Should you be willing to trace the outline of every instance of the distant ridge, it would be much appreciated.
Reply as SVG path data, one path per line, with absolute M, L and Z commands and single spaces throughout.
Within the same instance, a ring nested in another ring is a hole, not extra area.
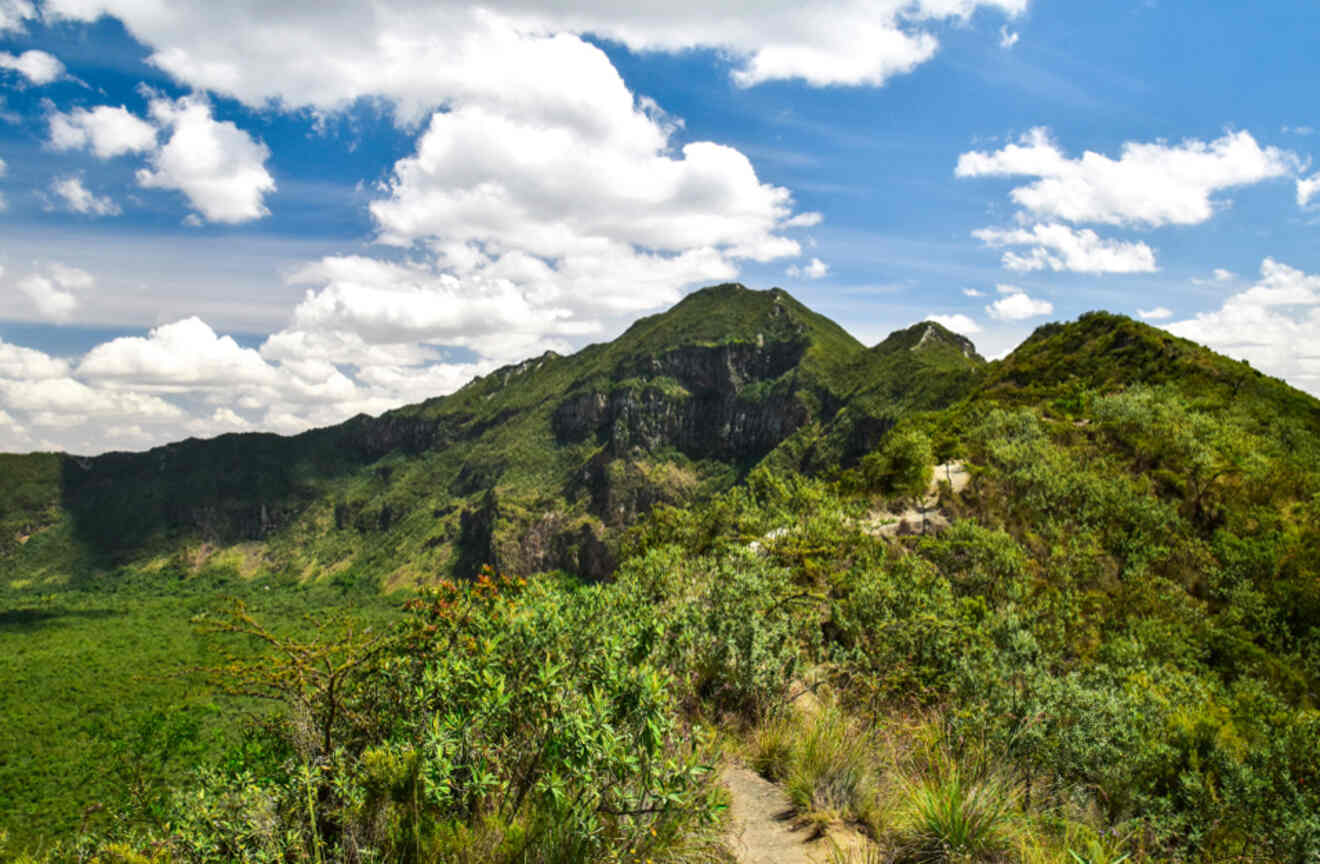
M 972 412 L 985 403 L 1032 403 L 1075 398 L 1080 391 L 1172 382 L 1218 399 L 1250 400 L 1258 411 L 1320 426 L 1320 402 L 1241 364 L 1128 318 L 1093 312 L 1071 323 L 1044 325 L 1002 362 L 986 363 L 969 339 L 927 320 L 895 332 L 870 348 L 778 287 L 764 292 L 732 283 L 696 291 L 665 312 L 639 319 L 618 338 L 563 356 L 550 352 L 478 377 L 453 394 L 298 435 L 238 434 L 175 443 L 143 453 L 76 458 L 54 453 L 0 458 L 0 559 L 48 581 L 89 577 L 128 562 L 172 559 L 191 549 L 189 561 L 243 546 L 246 567 L 278 572 L 297 580 L 373 581 L 383 586 L 424 582 L 443 574 L 465 575 L 486 562 L 519 574 L 559 568 L 603 577 L 613 568 L 613 547 L 622 530 L 660 503 L 690 503 L 727 488 L 764 460 L 824 473 L 855 463 L 907 415 L 953 407 Z

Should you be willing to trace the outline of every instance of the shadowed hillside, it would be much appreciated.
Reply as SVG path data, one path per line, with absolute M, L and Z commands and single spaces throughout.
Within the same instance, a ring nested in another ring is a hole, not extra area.
M 560 568 L 600 577 L 613 569 L 613 534 L 659 503 L 690 503 L 728 487 L 795 432 L 817 424 L 843 431 L 845 451 L 863 453 L 903 409 L 941 407 L 965 393 L 982 361 L 967 342 L 930 323 L 896 335 L 872 350 L 780 289 L 756 292 L 736 284 L 697 291 L 666 312 L 639 320 L 612 343 L 592 345 L 567 358 L 551 353 L 479 377 L 452 395 L 292 437 L 252 434 L 186 441 L 135 454 L 9 457 L 11 490 L 0 518 L 0 551 L 30 578 L 52 580 L 201 545 L 208 551 L 244 543 L 261 544 L 259 567 L 303 579 L 378 580 L 386 584 L 416 583 L 446 573 L 469 574 L 485 562 L 519 574 Z

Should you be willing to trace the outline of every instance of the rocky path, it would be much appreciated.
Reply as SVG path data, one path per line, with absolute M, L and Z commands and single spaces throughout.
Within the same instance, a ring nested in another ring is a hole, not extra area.
M 951 526 L 949 520 L 938 508 L 940 482 L 949 483 L 952 492 L 959 493 L 969 485 L 970 474 L 962 462 L 951 462 L 936 466 L 927 494 L 920 504 L 920 509 L 912 508 L 899 512 L 878 510 L 871 513 L 863 526 L 870 534 L 881 536 L 894 536 L 914 534 L 939 533 Z
M 721 780 L 730 792 L 730 815 L 725 842 L 739 864 L 832 864 L 836 862 L 865 861 L 864 853 L 871 844 L 863 835 L 841 825 L 833 828 L 826 834 L 820 834 L 811 826 L 804 826 L 795 821 L 792 805 L 782 789 L 744 766 L 727 763 L 721 773 Z

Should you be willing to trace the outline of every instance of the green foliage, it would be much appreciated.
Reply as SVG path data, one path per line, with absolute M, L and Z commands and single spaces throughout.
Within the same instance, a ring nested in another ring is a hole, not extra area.
M 823 815 L 827 820 L 843 818 L 859 821 L 868 820 L 875 806 L 877 792 L 872 763 L 873 744 L 866 730 L 833 706 L 828 706 L 807 720 L 788 758 L 785 783 L 791 802 L 803 812 Z
M 61 834 L 84 861 L 590 861 L 710 859 L 721 804 L 711 770 L 728 735 L 754 729 L 753 764 L 785 785 L 803 814 L 861 820 L 903 860 L 980 860 L 1312 862 L 1320 851 L 1320 580 L 1320 414 L 1314 401 L 1244 367 L 1130 320 L 1097 314 L 1043 328 L 1007 360 L 987 366 L 937 325 L 917 325 L 869 351 L 783 294 L 724 286 L 636 324 L 623 341 L 502 369 L 447 398 L 299 439 L 228 439 L 85 463 L 66 457 L 24 457 L 12 463 L 15 493 L 0 520 L 15 539 L 0 551 L 17 568 L 4 592 L 0 704 L 9 723 L 0 775 L 6 823 L 23 841 Z M 674 408 L 706 398 L 680 366 L 734 356 L 773 344 L 775 370 L 747 383 L 739 406 L 803 412 L 796 433 L 718 458 L 647 444 L 663 409 L 639 418 L 632 438 L 555 436 L 552 417 L 568 395 Z M 867 534 L 873 489 L 898 498 L 924 494 L 932 462 L 955 454 L 969 465 L 970 486 L 940 496 L 951 527 L 937 536 L 887 539 Z M 544 567 L 568 535 L 589 538 L 620 564 L 612 580 L 591 584 L 561 573 L 521 581 L 475 567 L 491 558 Z M 818 714 L 791 718 L 785 697 L 808 677 L 838 696 Z M 377 586 L 422 585 L 403 613 L 371 611 Z M 186 619 L 215 608 L 222 590 L 245 602 L 193 633 Z M 897 734 L 916 712 L 929 742 Z M 232 530 L 254 518 L 258 536 L 240 547 Z M 140 566 L 108 570 L 106 556 L 140 556 Z
M 936 767 L 920 780 L 911 781 L 907 790 L 906 812 L 900 816 L 895 841 L 899 851 L 895 860 L 904 864 L 938 864 L 945 862 L 981 862 L 997 860 L 1010 849 L 1010 824 L 1019 794 L 1012 784 L 995 774 L 969 775 L 967 770 L 954 761 Z
M 863 458 L 860 465 L 861 474 L 867 489 L 902 498 L 915 498 L 925 494 L 933 476 L 934 457 L 930 439 L 919 431 L 910 429 L 891 434 L 879 450 Z

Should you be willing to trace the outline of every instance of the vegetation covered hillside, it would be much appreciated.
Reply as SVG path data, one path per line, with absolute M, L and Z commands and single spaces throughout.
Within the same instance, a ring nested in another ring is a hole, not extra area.
M 62 583 L 124 565 L 173 558 L 197 565 L 226 549 L 243 548 L 244 567 L 307 581 L 330 579 L 392 586 L 423 584 L 437 573 L 470 576 L 485 562 L 521 575 L 560 568 L 602 577 L 613 569 L 616 532 L 658 503 L 692 502 L 728 487 L 793 432 L 812 423 L 829 423 L 860 391 L 878 411 L 940 407 L 961 396 L 981 360 L 972 352 L 951 359 L 940 355 L 934 340 L 895 361 L 881 348 L 869 352 L 835 324 L 812 312 L 779 289 L 761 292 L 726 284 L 694 293 L 668 312 L 640 320 L 613 343 L 591 346 L 569 357 L 546 354 L 475 380 L 451 396 L 291 437 L 251 434 L 179 442 L 144 453 L 115 453 L 92 458 L 58 455 L 8 456 L 0 480 L 0 560 L 30 583 Z M 939 385 L 919 390 L 912 357 L 939 355 Z
M 229 737 L 149 729 L 106 759 L 106 770 L 140 780 L 111 791 L 51 790 L 50 804 L 81 815 L 42 832 L 14 833 L 10 855 L 103 861 L 730 862 L 723 771 L 740 761 L 783 788 L 798 819 L 828 838 L 861 838 L 840 862 L 1316 862 L 1320 844 L 1320 403 L 1254 370 L 1129 319 L 1097 313 L 1042 329 L 1005 360 L 986 365 L 964 339 L 922 323 L 868 350 L 782 294 L 728 286 L 699 293 L 608 345 L 508 368 L 444 399 L 302 438 L 373 427 L 392 447 L 376 456 L 327 447 L 289 511 L 260 538 L 200 553 L 198 528 L 182 521 L 143 540 L 139 560 L 69 586 L 9 585 L 10 608 L 82 610 L 115 587 L 160 596 L 209 578 L 243 602 L 193 604 L 202 659 L 187 667 L 219 711 L 244 713 Z M 41 497 L 65 457 L 29 458 L 24 507 L 48 520 L 8 561 L 47 566 L 34 550 L 79 537 L 67 501 Z M 352 611 L 375 594 L 342 574 L 407 572 L 418 587 L 390 594 L 395 612 Z M 578 557 L 555 558 L 562 537 L 598 538 L 613 575 L 602 580 Z M 338 613 L 295 627 L 275 596 L 323 604 L 337 595 Z M 897 514 L 917 506 L 940 531 L 884 530 Z M 154 658 L 142 686 L 184 673 Z M 348 566 L 310 568 L 336 543 Z M 55 632 L 32 627 L 21 644 L 51 646 Z

